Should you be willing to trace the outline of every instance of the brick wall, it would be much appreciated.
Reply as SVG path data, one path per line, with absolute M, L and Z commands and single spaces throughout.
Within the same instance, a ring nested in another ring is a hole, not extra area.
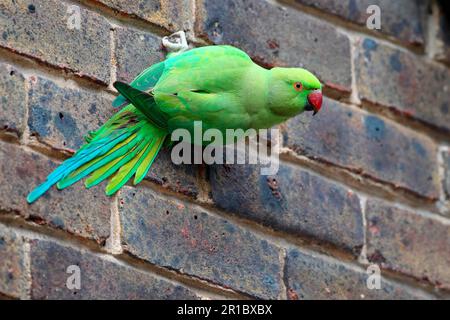
M 113 0 L 60 1 L 56 0 L 0 0 L 0 298 L 136 298 L 191 299 L 214 298 L 325 299 L 450 298 L 450 47 L 448 22 L 436 2 L 409 0 L 334 1 L 194 0 L 173 1 Z M 192 45 L 231 44 L 246 50 L 260 65 L 304 66 L 317 74 L 325 85 L 324 109 L 314 118 L 304 114 L 281 125 L 281 164 L 277 176 L 261 176 L 257 166 L 233 165 L 173 165 L 167 150 L 161 152 L 147 178 L 136 188 L 127 186 L 113 199 L 103 195 L 104 184 L 86 191 L 81 183 L 62 191 L 53 190 L 30 207 L 25 200 L 26 194 L 58 164 L 81 145 L 84 133 L 99 126 L 115 112 L 110 104 L 115 95 L 111 84 L 117 79 L 129 81 L 141 70 L 164 57 L 160 38 L 184 28 Z M 381 6 L 382 31 L 370 31 L 365 27 L 366 9 L 371 3 Z M 381 268 L 381 290 L 368 289 L 366 268 L 374 263 Z M 78 265 L 81 271 L 81 290 L 66 288 L 67 266 Z M 74 5 L 80 10 L 80 29 L 67 27 Z

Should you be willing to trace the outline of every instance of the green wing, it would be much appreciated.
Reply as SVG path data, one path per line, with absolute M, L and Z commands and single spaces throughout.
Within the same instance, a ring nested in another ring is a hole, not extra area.
M 130 84 L 132 87 L 142 91 L 147 91 L 154 87 L 160 78 L 164 71 L 165 67 L 164 62 L 157 63 L 146 69 L 135 78 Z M 113 107 L 118 107 L 127 105 L 129 103 L 123 95 L 119 95 L 112 103 Z

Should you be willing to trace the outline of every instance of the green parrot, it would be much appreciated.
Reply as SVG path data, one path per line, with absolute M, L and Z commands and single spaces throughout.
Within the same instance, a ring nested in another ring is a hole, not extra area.
M 138 184 L 146 175 L 165 140 L 176 129 L 183 128 L 194 134 L 194 121 L 201 121 L 204 129 L 215 128 L 225 134 L 225 129 L 256 129 L 269 128 L 305 111 L 319 112 L 322 102 L 321 83 L 311 72 L 300 68 L 278 68 L 266 69 L 254 63 L 246 53 L 232 46 L 206 46 L 186 51 L 151 66 L 138 75 L 129 85 L 121 82 L 115 82 L 114 86 L 120 94 L 113 102 L 113 107 L 123 107 L 96 131 L 89 132 L 85 138 L 86 142 L 72 157 L 66 160 L 48 176 L 45 182 L 34 189 L 26 198 L 30 204 L 40 197 L 55 183 L 59 190 L 65 188 L 87 176 L 85 184 L 88 189 L 114 174 L 106 187 L 106 195 L 113 195 L 134 175 L 134 185 Z

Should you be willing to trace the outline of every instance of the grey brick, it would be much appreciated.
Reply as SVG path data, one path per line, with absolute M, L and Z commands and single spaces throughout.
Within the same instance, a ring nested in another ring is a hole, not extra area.
M 27 194 L 36 186 L 44 181 L 47 175 L 56 167 L 57 163 L 37 153 L 26 151 L 16 145 L 0 142 L 0 211 L 12 212 L 41 224 L 46 224 L 86 238 L 93 239 L 101 243 L 109 236 L 110 228 L 110 201 L 104 193 L 104 184 L 88 190 L 85 189 L 83 184 L 78 184 L 58 192 L 55 187 L 50 190 L 41 198 L 31 205 L 27 204 L 26 199 Z
M 151 263 L 204 279 L 219 285 L 262 298 L 277 298 L 281 291 L 281 268 L 279 260 L 279 249 L 275 246 L 227 220 L 213 216 L 194 206 L 175 200 L 165 199 L 150 190 L 136 190 L 127 187 L 121 194 L 122 205 L 120 211 L 122 226 L 122 240 L 125 250 L 134 255 Z
M 30 249 L 31 261 L 32 289 L 32 299 L 157 299 L 165 300 L 170 299 L 197 299 L 196 294 L 181 285 L 176 285 L 147 273 L 127 266 L 110 259 L 102 258 L 86 251 L 63 246 L 50 241 L 40 240 L 32 240 Z M 80 267 L 80 289 L 68 289 L 65 282 L 72 273 L 68 273 L 67 269 L 71 264 Z
M 365 112 L 355 108 L 351 108 L 330 99 L 325 99 L 321 112 L 315 116 L 307 115 L 301 115 L 288 121 L 284 137 L 284 144 L 298 153 L 310 157 L 326 161 L 373 178 L 377 181 L 385 181 L 396 187 L 407 189 L 427 198 L 437 199 L 439 195 L 439 178 L 437 160 L 437 145 L 429 138 L 412 130 L 403 127 L 393 122 Z
M 19 298 L 24 295 L 26 288 L 26 279 L 25 281 L 26 272 L 24 246 L 23 238 L 14 231 L 3 225 L 0 225 L 0 292 L 11 297 Z
M 355 64 L 356 68 L 356 78 L 361 100 L 389 107 L 396 112 L 442 130 L 450 131 L 450 69 L 434 64 L 430 64 L 414 55 L 385 45 L 373 39 L 361 37 L 358 41 Z
M 325 0 L 294 0 L 298 3 L 314 7 L 328 12 L 365 27 L 368 17 L 373 14 L 367 13 L 367 8 L 371 5 L 376 5 L 380 8 L 381 14 L 381 29 L 378 31 L 407 44 L 416 45 L 424 45 L 424 38 L 426 30 L 427 20 L 427 1 L 419 0 L 398 0 L 394 1 L 388 0 L 345 0 L 341 1 Z
M 405 209 L 395 207 L 377 200 L 368 200 L 366 212 L 367 220 L 367 255 L 370 262 L 377 263 L 385 268 L 397 271 L 434 284 L 438 287 L 450 289 L 450 223 L 442 221 L 439 218 L 421 214 Z
M 23 131 L 26 106 L 25 80 L 23 75 L 11 65 L 5 64 L 0 64 L 0 129 L 15 132 L 20 135 Z
M 397 300 L 403 299 L 407 300 L 414 299 L 432 299 L 430 295 L 415 289 L 407 287 L 398 283 L 385 279 L 381 273 L 380 289 L 368 289 L 367 284 L 369 274 L 358 267 L 341 262 L 335 259 L 318 254 L 307 252 L 297 249 L 290 249 L 287 254 L 285 275 L 287 292 L 290 299 L 304 299 L 308 300 L 315 299 L 373 299 L 378 300 L 382 299 Z
M 2 33 L 0 41 L 1 46 L 48 63 L 61 68 L 66 68 L 75 73 L 93 78 L 104 83 L 109 83 L 110 55 L 110 44 L 109 25 L 106 19 L 79 6 L 81 20 L 80 29 L 75 28 L 69 29 L 69 19 L 73 18 L 75 13 L 71 13 L 68 9 L 71 4 L 55 0 L 39 1 L 33 0 L 29 1 L 18 0 L 16 1 L 3 1 L 0 5 L 0 29 Z
M 351 78 L 350 45 L 348 37 L 338 32 L 336 28 L 326 23 L 296 10 L 283 8 L 266 1 L 254 0 L 209 0 L 199 2 L 196 29 L 198 34 L 215 44 L 228 44 L 236 46 L 244 50 L 256 60 L 270 66 L 274 65 L 296 67 L 304 67 L 318 75 L 320 79 L 331 87 L 348 94 L 351 90 Z
M 288 232 L 295 235 L 302 235 L 328 242 L 358 254 L 363 243 L 363 236 L 362 215 L 358 196 L 351 191 L 335 183 L 300 168 L 280 162 L 279 172 L 273 176 L 261 176 L 259 167 L 255 165 L 215 165 L 211 167 L 210 176 L 213 200 L 216 206 L 246 218 L 254 220 L 272 228 Z
M 166 1 L 150 0 L 98 0 L 102 3 L 114 9 L 143 19 L 172 31 L 189 30 L 193 14 L 192 10 L 193 6 L 191 0 Z
M 76 89 L 61 87 L 52 81 L 41 77 L 34 77 L 31 81 L 29 93 L 29 113 L 28 124 L 31 134 L 37 134 L 39 139 L 45 143 L 57 149 L 77 149 L 85 142 L 83 138 L 90 130 L 95 130 L 110 118 L 111 115 L 117 111 L 111 105 L 112 99 L 102 97 L 102 94 Z
M 130 82 L 145 69 L 153 64 L 166 59 L 162 49 L 161 38 L 155 35 L 148 33 L 122 28 L 116 28 L 116 50 L 117 72 L 117 79 L 121 81 Z

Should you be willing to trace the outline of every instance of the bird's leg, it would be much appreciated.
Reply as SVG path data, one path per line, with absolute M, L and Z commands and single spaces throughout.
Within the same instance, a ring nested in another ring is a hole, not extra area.
M 163 46 L 167 49 L 168 52 L 167 57 L 170 57 L 181 53 L 189 49 L 188 42 L 187 44 L 186 36 L 185 32 L 181 30 L 170 35 L 162 38 L 162 42 Z

